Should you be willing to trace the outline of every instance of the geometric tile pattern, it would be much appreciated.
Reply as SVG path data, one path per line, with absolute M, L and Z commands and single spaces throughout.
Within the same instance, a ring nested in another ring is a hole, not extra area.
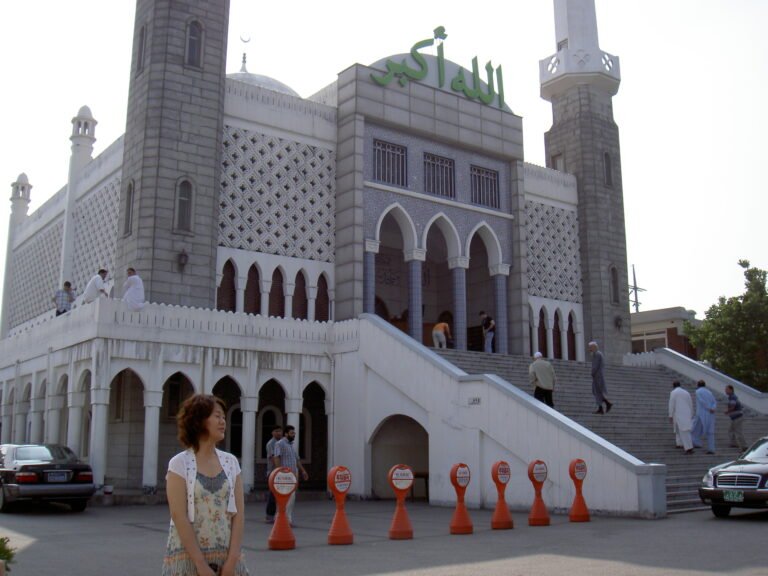
M 528 291 L 530 295 L 578 303 L 582 301 L 582 285 L 578 230 L 578 220 L 576 212 L 541 203 L 526 201 L 528 258 Z
M 106 268 L 112 277 L 114 273 L 113 267 L 115 260 L 116 243 L 118 231 L 118 214 L 121 178 L 116 177 L 105 185 L 79 198 L 76 203 L 74 229 L 74 250 L 72 266 L 72 283 L 80 295 L 92 276 L 101 268 Z
M 223 139 L 222 176 L 219 204 L 219 221 L 218 246 L 332 263 L 335 255 L 335 153 L 331 150 L 226 125 Z
M 59 217 L 55 222 L 36 234 L 13 252 L 11 287 L 11 295 L 9 303 L 9 326 L 13 327 L 23 323 L 53 308 L 52 298 L 58 286 L 63 230 L 63 218 Z

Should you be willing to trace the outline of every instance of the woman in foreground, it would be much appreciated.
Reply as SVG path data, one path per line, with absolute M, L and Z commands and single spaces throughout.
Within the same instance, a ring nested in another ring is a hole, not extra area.
M 244 499 L 239 463 L 233 455 L 216 449 L 216 444 L 224 439 L 226 428 L 224 406 L 221 400 L 211 395 L 195 394 L 184 402 L 177 416 L 178 438 L 187 449 L 170 459 L 166 481 L 166 487 L 171 519 L 168 542 L 162 570 L 162 576 L 244 576 L 248 574 L 241 548 L 244 526 Z

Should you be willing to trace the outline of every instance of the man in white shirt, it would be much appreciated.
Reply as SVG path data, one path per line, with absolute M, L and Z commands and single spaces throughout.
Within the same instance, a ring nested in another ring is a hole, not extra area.
M 123 285 L 123 299 L 129 311 L 139 311 L 145 306 L 145 297 L 143 283 L 142 279 L 138 276 L 134 268 L 130 267 L 127 270 L 127 278 Z
M 97 274 L 91 278 L 86 287 L 83 294 L 84 302 L 89 303 L 94 301 L 101 296 L 108 297 L 107 293 L 104 286 L 104 282 L 107 276 L 107 270 L 103 269 L 100 269 Z
M 673 387 L 669 400 L 669 414 L 670 420 L 674 427 L 676 435 L 685 451 L 685 454 L 693 454 L 693 443 L 691 434 L 693 413 L 693 405 L 691 396 L 687 391 L 683 389 L 678 381 L 674 381 Z

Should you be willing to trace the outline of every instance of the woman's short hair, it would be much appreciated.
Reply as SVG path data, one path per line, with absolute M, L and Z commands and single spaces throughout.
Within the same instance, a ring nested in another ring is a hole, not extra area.
M 176 417 L 178 432 L 178 438 L 182 445 L 188 448 L 193 448 L 196 452 L 199 448 L 199 442 L 207 433 L 205 429 L 205 421 L 214 411 L 217 404 L 226 412 L 226 408 L 223 401 L 216 396 L 204 394 L 194 394 L 184 401 Z

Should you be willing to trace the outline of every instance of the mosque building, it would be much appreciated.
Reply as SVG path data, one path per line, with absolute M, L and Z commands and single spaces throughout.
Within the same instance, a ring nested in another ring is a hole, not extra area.
M 428 349 L 434 323 L 448 322 L 457 349 L 482 350 L 481 310 L 496 319 L 495 353 L 527 356 L 539 350 L 547 357 L 584 362 L 587 341 L 597 340 L 611 363 L 631 350 L 620 146 L 611 104 L 620 84 L 619 59 L 599 48 L 594 0 L 555 0 L 556 53 L 540 61 L 540 95 L 552 104 L 553 125 L 545 135 L 546 168 L 524 162 L 522 121 L 505 100 L 501 66 L 452 62 L 443 55 L 444 28 L 438 27 L 400 55 L 386 56 L 371 65 L 352 64 L 317 93 L 305 99 L 278 80 L 249 72 L 245 56 L 239 73 L 225 75 L 229 0 L 137 0 L 125 134 L 94 158 L 98 122 L 86 105 L 72 119 L 70 168 L 65 185 L 34 213 L 27 214 L 35 176 L 22 174 L 13 182 L 0 341 L 1 442 L 64 442 L 92 463 L 97 484 L 152 494 L 163 488 L 167 460 L 178 451 L 174 417 L 181 401 L 193 391 L 218 394 L 228 403 L 226 448 L 240 458 L 246 491 L 264 487 L 265 445 L 274 424 L 296 425 L 300 452 L 314 487 L 323 489 L 327 467 L 342 463 L 353 472 L 352 494 L 371 498 L 386 493 L 385 471 L 400 460 L 429 473 L 430 500 L 438 504 L 451 498 L 447 475 L 457 450 L 478 471 L 502 456 L 523 476 L 532 441 L 520 441 L 521 427 L 537 423 L 537 442 L 581 445 L 599 470 L 618 478 L 622 496 L 603 489 L 604 508 L 630 512 L 642 509 L 642 475 L 633 461 L 610 455 L 578 426 L 554 417 L 493 379 L 464 376 Z M 50 298 L 66 279 L 81 291 L 99 268 L 109 269 L 112 297 L 84 303 L 80 297 L 71 311 L 56 318 Z M 131 312 L 119 298 L 129 265 L 143 278 L 148 304 Z M 554 502 L 568 500 L 569 480 L 550 486 Z M 469 503 L 482 504 L 489 496 L 480 483 L 466 494 Z

